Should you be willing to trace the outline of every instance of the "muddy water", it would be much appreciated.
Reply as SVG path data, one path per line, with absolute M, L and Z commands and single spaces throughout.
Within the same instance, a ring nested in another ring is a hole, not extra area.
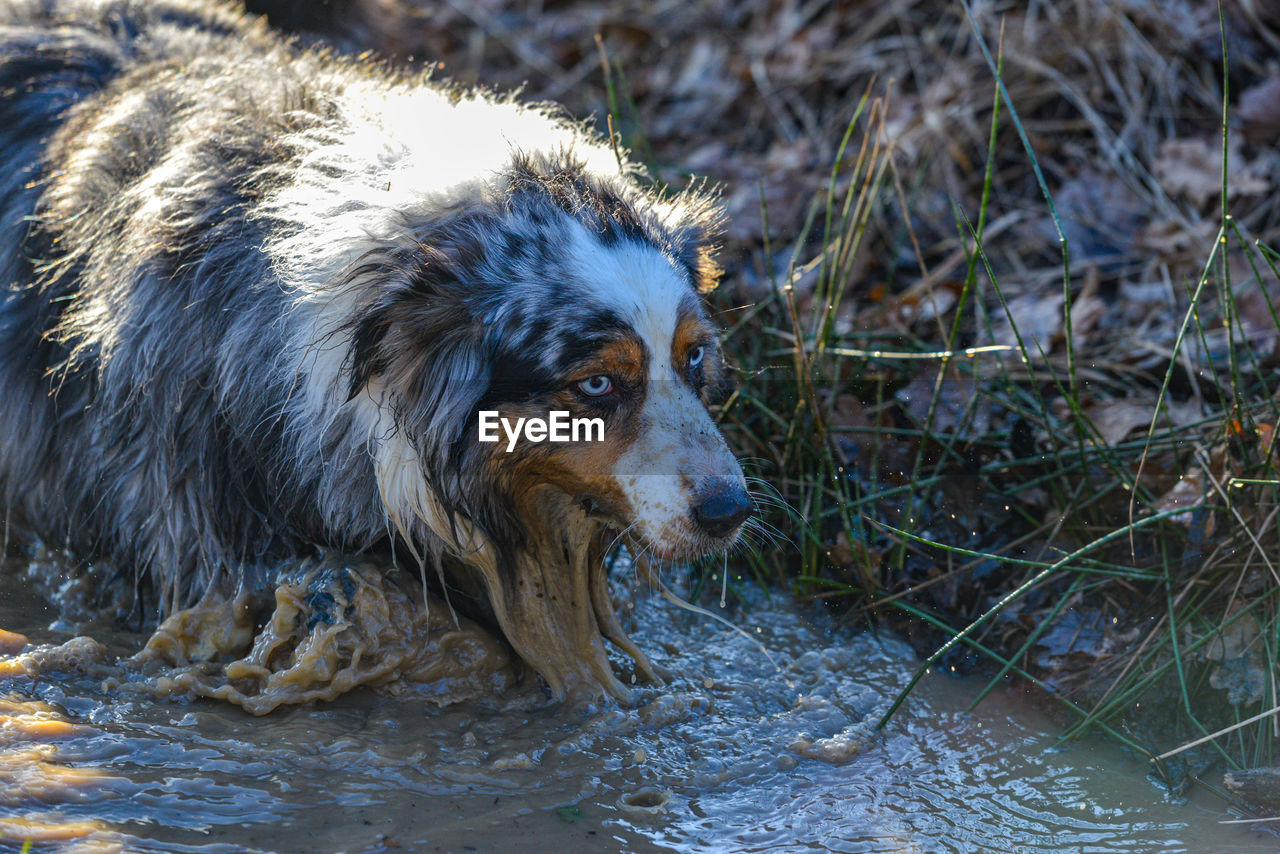
M 883 735 L 866 725 L 913 672 L 914 660 L 904 645 L 887 638 L 834 636 L 783 602 L 757 594 L 744 610 L 723 612 L 748 631 L 750 639 L 656 597 L 640 598 L 633 616 L 632 634 L 671 679 L 666 689 L 642 689 L 638 708 L 511 710 L 481 703 L 438 710 L 410 692 L 396 696 L 360 689 L 332 702 L 255 717 L 216 701 L 177 702 L 105 692 L 100 678 L 66 672 L 34 677 L 11 671 L 0 685 L 0 851 L 18 851 L 27 837 L 34 851 L 122 851 L 245 852 L 795 850 L 866 852 L 1275 852 L 1280 840 L 1237 825 L 1224 825 L 1225 805 L 1208 798 L 1173 806 L 1144 777 L 1144 766 L 1108 744 L 1089 741 L 1053 751 L 1055 728 L 1015 691 L 996 696 L 970 716 L 961 712 L 979 685 L 940 674 L 929 678 Z M 40 642 L 62 642 L 84 626 L 69 626 L 9 577 L 0 589 L 0 626 Z M 116 651 L 133 652 L 145 638 L 98 626 L 90 629 Z

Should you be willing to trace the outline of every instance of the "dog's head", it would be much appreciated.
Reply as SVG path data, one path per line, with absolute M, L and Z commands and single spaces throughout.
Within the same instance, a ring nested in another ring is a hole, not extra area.
M 703 193 L 664 198 L 639 186 L 624 158 L 575 122 L 566 122 L 546 108 L 413 82 L 378 80 L 350 88 L 337 104 L 345 124 L 300 130 L 281 143 L 297 153 L 283 179 L 255 209 L 280 286 L 295 299 L 291 343 L 282 360 L 298 360 L 286 412 L 297 454 L 317 462 L 316 512 L 323 529 L 340 543 L 404 542 L 419 558 L 434 557 L 450 591 L 464 586 L 480 612 L 488 608 L 517 653 L 546 679 L 553 693 L 627 693 L 611 669 L 604 638 L 633 656 L 642 675 L 651 671 L 614 616 L 602 557 L 620 536 L 659 559 L 687 559 L 734 545 L 750 506 L 742 473 L 708 412 L 727 375 L 702 298 L 720 275 L 713 255 L 720 214 Z M 561 418 L 595 423 L 574 442 L 540 441 L 525 428 L 512 442 L 500 428 L 493 442 L 481 441 L 482 411 L 513 425 Z
M 521 657 L 545 678 L 553 694 L 627 694 L 603 650 L 606 637 L 633 657 L 641 674 L 653 675 L 644 655 L 626 637 L 613 611 L 605 576 L 604 551 L 621 537 L 658 559 L 686 559 L 732 547 L 751 508 L 743 475 L 707 409 L 727 382 L 717 334 L 701 301 L 720 273 L 712 255 L 718 214 L 706 198 L 694 193 L 665 200 L 640 189 L 625 175 L 589 170 L 569 156 L 520 157 L 498 178 L 463 187 L 419 213 L 404 211 L 402 225 L 351 270 L 325 311 L 345 318 L 345 379 L 354 422 L 368 424 L 381 505 L 411 549 L 420 542 L 436 552 L 450 584 L 476 594 Z M 557 418 L 568 441 L 554 440 Z
M 436 505 L 462 516 L 500 549 L 526 539 L 530 502 L 546 502 L 549 489 L 662 559 L 687 559 L 732 546 L 751 508 L 742 472 L 707 411 L 727 382 L 718 336 L 701 301 L 720 273 L 713 260 L 716 209 L 696 194 L 662 202 L 620 177 L 610 181 L 591 176 L 571 160 L 520 158 L 497 196 L 468 202 L 417 229 L 413 241 L 372 262 L 377 297 L 363 308 L 352 331 L 352 395 L 376 386 L 395 413 L 396 428 L 412 445 Z M 543 438 L 539 424 L 549 424 L 554 435 Z M 556 419 L 567 441 L 555 441 Z

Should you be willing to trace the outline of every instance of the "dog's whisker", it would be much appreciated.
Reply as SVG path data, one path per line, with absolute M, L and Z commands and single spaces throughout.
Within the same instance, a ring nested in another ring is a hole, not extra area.
M 793 518 L 801 518 L 801 514 L 772 486 L 768 484 L 768 490 L 764 491 L 751 490 L 749 493 L 753 502 L 759 502 L 777 508 Z
M 615 535 L 608 545 L 604 550 L 603 559 L 607 560 L 609 556 L 615 549 L 639 523 L 637 522 L 632 522 Z
M 789 538 L 784 535 L 784 533 L 771 523 L 764 519 L 757 517 L 752 517 L 744 527 L 745 529 L 763 534 L 769 537 L 778 543 L 789 542 Z

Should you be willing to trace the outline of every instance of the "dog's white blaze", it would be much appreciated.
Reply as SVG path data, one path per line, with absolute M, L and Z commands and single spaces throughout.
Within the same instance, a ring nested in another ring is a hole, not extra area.
M 691 283 L 669 258 L 652 246 L 624 241 L 607 246 L 581 228 L 575 235 L 577 275 L 592 286 L 592 295 L 614 309 L 644 341 L 649 354 L 647 396 L 642 409 L 640 435 L 617 461 L 614 476 L 632 508 L 632 521 L 641 539 L 663 551 L 681 551 L 670 546 L 692 545 L 700 535 L 694 530 L 692 518 L 695 484 L 710 477 L 729 477 L 744 485 L 741 470 L 702 403 L 672 363 L 672 349 L 681 304 L 692 297 Z
M 633 521 L 642 540 L 659 547 L 687 543 L 691 538 L 692 480 L 697 474 L 710 473 L 715 459 L 714 444 L 696 440 L 699 433 L 712 433 L 714 442 L 723 443 L 703 406 L 688 388 L 668 374 L 660 374 L 658 379 L 652 376 L 641 416 L 641 429 L 638 437 L 616 463 L 615 478 L 631 506 Z M 730 455 L 727 462 L 736 466 Z
M 670 351 L 681 304 L 692 297 L 692 285 L 667 256 L 651 245 L 622 240 L 607 246 L 580 224 L 574 223 L 572 253 L 575 273 L 579 280 L 590 285 L 592 298 L 609 306 L 638 333 L 656 360 L 652 369 L 670 371 Z

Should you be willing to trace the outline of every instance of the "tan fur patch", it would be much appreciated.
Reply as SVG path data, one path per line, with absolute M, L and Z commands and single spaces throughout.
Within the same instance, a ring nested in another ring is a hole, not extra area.
M 693 315 L 683 314 L 680 319 L 673 334 L 672 345 L 672 364 L 678 366 L 687 364 L 690 352 L 696 346 L 712 337 L 713 331 L 706 322 Z
M 706 320 L 693 315 L 685 314 L 681 316 L 673 335 L 671 357 L 673 366 L 687 366 L 692 349 L 702 343 L 715 341 L 715 330 Z M 723 373 L 723 365 L 714 344 L 708 344 L 701 367 L 704 384 L 699 391 L 699 395 L 705 405 L 709 405 L 712 390 L 720 383 Z M 683 374 L 683 369 L 678 367 L 676 372 Z
M 702 247 L 697 252 L 695 267 L 697 280 L 695 284 L 697 291 L 701 294 L 708 294 L 716 288 L 725 271 L 723 267 L 716 261 L 716 247 Z
M 570 444 L 522 443 L 510 454 L 495 448 L 492 456 L 495 473 L 505 480 L 517 502 L 525 507 L 540 486 L 553 485 L 572 498 L 589 498 L 616 519 L 627 519 L 633 510 L 616 482 L 614 471 L 618 460 L 634 440 L 639 428 L 636 419 L 640 409 L 645 381 L 646 352 L 643 343 L 628 335 L 611 341 L 569 374 L 568 386 L 600 374 L 610 375 L 624 399 L 615 411 L 605 412 L 590 406 L 568 388 L 526 403 L 505 406 L 499 411 L 503 418 L 547 418 L 552 410 L 568 411 L 573 418 L 604 418 L 605 424 L 603 441 L 584 441 Z
M 599 374 L 607 374 L 626 385 L 634 387 L 640 385 L 643 381 L 645 370 L 645 353 L 643 344 L 629 336 L 617 339 L 601 348 L 594 357 L 580 365 L 572 374 L 572 381 L 577 382 Z
M 563 444 L 543 443 L 538 444 L 522 443 L 510 454 L 495 448 L 493 462 L 496 472 L 505 480 L 518 503 L 523 505 L 536 494 L 539 486 L 552 485 L 573 498 L 588 497 L 616 518 L 628 518 L 632 509 L 613 476 L 617 461 L 634 440 L 636 428 L 633 414 L 623 410 L 606 419 L 603 440 Z M 500 412 L 506 418 L 546 418 L 551 410 L 568 410 L 572 417 L 596 417 L 600 414 L 586 408 L 569 392 L 562 392 L 540 401 L 505 407 Z

